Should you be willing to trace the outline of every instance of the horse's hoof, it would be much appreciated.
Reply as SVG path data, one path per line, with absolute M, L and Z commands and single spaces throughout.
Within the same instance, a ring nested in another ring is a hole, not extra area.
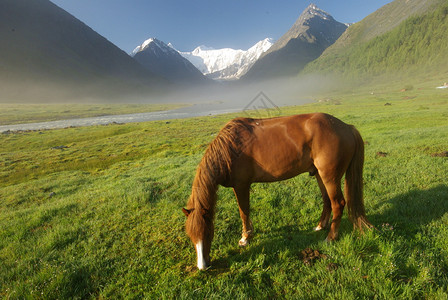
M 319 231 L 323 229 L 319 224 L 318 226 L 317 226 L 312 230 L 316 231 Z
M 239 246 L 241 247 L 245 247 L 249 244 L 248 240 L 247 240 L 243 238 L 239 241 Z

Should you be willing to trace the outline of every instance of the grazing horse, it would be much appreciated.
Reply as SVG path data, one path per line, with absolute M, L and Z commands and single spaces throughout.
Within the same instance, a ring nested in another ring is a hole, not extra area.
M 321 113 L 298 115 L 266 119 L 236 118 L 227 123 L 208 147 L 199 165 L 193 182 L 191 195 L 187 204 L 187 208 L 183 208 L 183 213 L 187 216 L 186 231 L 195 247 L 197 255 L 197 267 L 202 270 L 210 265 L 210 250 L 214 232 L 214 217 L 218 185 L 233 188 L 239 207 L 243 230 L 239 246 L 246 246 L 253 233 L 253 227 L 249 216 L 250 212 L 249 192 L 251 184 L 255 182 L 272 182 L 288 179 L 305 172 L 316 177 L 324 202 L 322 214 L 315 230 L 325 229 L 330 223 L 331 212 L 333 216 L 330 229 L 326 240 L 331 241 L 336 239 L 344 207 L 347 203 L 349 217 L 355 227 L 361 229 L 371 226 L 365 215 L 363 200 L 363 181 L 362 176 L 364 157 L 364 144 L 359 132 L 355 128 L 330 115 Z M 341 179 L 345 173 L 345 199 L 341 189 Z

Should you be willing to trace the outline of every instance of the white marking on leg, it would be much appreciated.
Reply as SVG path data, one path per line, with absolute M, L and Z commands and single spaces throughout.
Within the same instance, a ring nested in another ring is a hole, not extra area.
M 244 247 L 248 245 L 249 243 L 249 241 L 252 236 L 252 230 L 246 230 L 248 231 L 243 231 L 242 237 L 239 242 L 239 246 L 242 247 Z M 252 228 L 252 223 L 251 226 Z
M 196 247 L 197 255 L 197 266 L 199 270 L 204 270 L 207 268 L 207 264 L 204 258 L 203 253 L 203 241 L 199 241 L 195 246 Z
M 319 231 L 323 229 L 319 224 L 318 226 L 314 228 L 314 231 Z
M 239 242 L 239 246 L 242 247 L 243 247 L 247 246 L 248 242 L 246 238 L 247 237 L 242 237 Z

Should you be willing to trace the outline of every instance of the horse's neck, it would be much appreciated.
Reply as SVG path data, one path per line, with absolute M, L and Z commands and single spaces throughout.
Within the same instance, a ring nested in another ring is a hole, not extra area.
M 218 184 L 216 180 L 213 175 L 201 169 L 198 169 L 193 183 L 192 192 L 192 196 L 191 200 L 194 208 L 202 208 L 208 210 L 214 210 L 216 202 L 216 196 L 218 188 Z

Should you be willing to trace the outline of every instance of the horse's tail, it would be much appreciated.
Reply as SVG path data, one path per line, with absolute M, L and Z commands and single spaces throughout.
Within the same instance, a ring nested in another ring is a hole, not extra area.
M 355 151 L 351 161 L 346 172 L 345 181 L 345 193 L 346 203 L 348 210 L 349 217 L 353 224 L 362 231 L 364 227 L 369 228 L 373 227 L 366 217 L 363 199 L 363 176 L 364 154 L 364 142 L 358 130 L 352 125 L 352 130 L 355 141 Z

